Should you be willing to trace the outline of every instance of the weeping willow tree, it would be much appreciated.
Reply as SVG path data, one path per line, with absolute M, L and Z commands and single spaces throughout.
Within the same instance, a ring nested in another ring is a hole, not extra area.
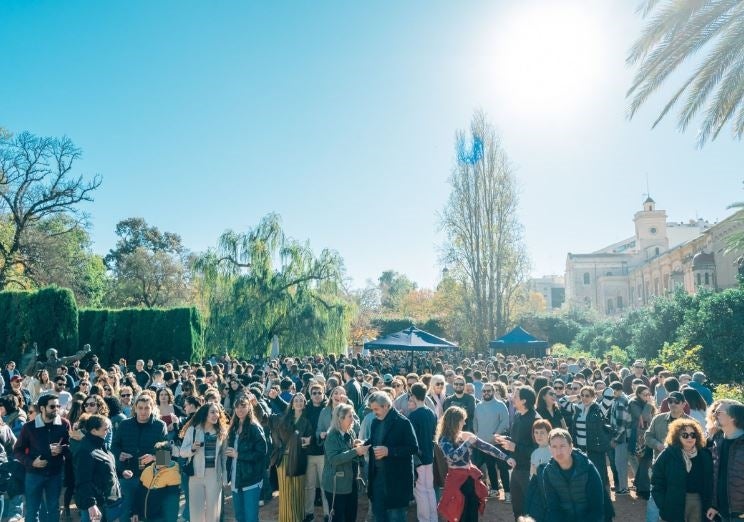
M 211 249 L 196 260 L 195 267 L 202 277 L 208 315 L 206 339 L 207 346 L 213 351 L 228 351 L 237 355 L 249 356 L 266 353 L 274 336 L 278 336 L 284 353 L 299 354 L 340 352 L 346 349 L 349 334 L 350 308 L 342 293 L 342 260 L 337 253 L 325 249 L 316 258 L 307 243 L 301 243 L 286 237 L 282 231 L 279 216 L 271 214 L 262 219 L 256 228 L 245 233 L 227 231 L 220 238 L 216 249 Z

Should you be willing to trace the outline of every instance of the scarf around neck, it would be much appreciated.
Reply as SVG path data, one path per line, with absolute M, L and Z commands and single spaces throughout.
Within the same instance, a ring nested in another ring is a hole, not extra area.
M 687 473 L 691 472 L 692 464 L 692 459 L 696 457 L 698 452 L 695 446 L 691 452 L 687 452 L 686 450 L 682 449 L 682 454 L 684 461 Z

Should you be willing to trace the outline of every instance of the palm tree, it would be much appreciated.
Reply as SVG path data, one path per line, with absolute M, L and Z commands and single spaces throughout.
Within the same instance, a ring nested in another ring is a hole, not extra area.
M 671 97 L 654 123 L 654 128 L 679 100 L 684 97 L 678 124 L 681 131 L 686 130 L 693 118 L 704 109 L 704 116 L 698 137 L 698 146 L 702 147 L 709 139 L 714 140 L 727 123 L 731 122 L 734 135 L 740 139 L 744 133 L 744 0 L 644 0 L 639 9 L 643 17 L 649 19 L 640 36 L 631 49 L 626 63 L 639 66 L 627 95 L 631 100 L 629 111 L 630 119 L 652 93 L 681 65 L 704 48 L 707 52 L 692 74 Z

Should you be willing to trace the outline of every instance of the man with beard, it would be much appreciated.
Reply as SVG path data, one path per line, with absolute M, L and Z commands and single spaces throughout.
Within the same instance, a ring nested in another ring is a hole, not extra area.
M 65 458 L 70 458 L 69 445 L 69 437 L 70 423 L 59 415 L 60 404 L 57 396 L 51 393 L 40 397 L 37 404 L 38 414 L 34 420 L 26 423 L 23 427 L 14 447 L 14 457 L 22 463 L 26 471 L 25 484 L 26 506 L 26 520 L 46 522 L 59 522 L 59 501 L 62 485 Z M 46 508 L 46 512 L 40 512 L 43 504 Z
M 482 401 L 476 405 L 473 424 L 474 433 L 479 438 L 490 443 L 495 440 L 494 435 L 504 435 L 509 428 L 509 412 L 504 402 L 494 398 L 495 386 L 491 383 L 485 382 L 482 389 Z M 496 470 L 499 459 L 483 452 L 476 448 L 473 455 L 473 464 L 480 468 L 485 462 L 487 468 L 492 495 L 498 490 L 498 476 Z M 509 498 L 510 494 L 508 486 L 508 466 L 504 460 L 505 468 L 500 468 L 505 485 L 505 498 Z

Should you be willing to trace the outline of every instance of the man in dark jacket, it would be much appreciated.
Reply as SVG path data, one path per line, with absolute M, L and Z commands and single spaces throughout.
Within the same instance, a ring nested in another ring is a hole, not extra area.
M 324 462 L 323 440 L 313 435 L 310 445 L 305 449 L 308 455 L 308 463 L 305 481 L 305 519 L 314 520 L 314 510 L 316 494 L 316 488 L 320 488 L 323 474 Z M 309 387 L 310 402 L 308 402 L 305 410 L 305 414 L 312 425 L 312 433 L 315 434 L 317 430 L 319 417 L 321 412 L 326 406 L 325 396 L 322 385 L 315 383 Z M 327 517 L 329 513 L 327 501 L 325 495 L 321 495 L 324 514 Z
M 344 387 L 348 398 L 354 407 L 355 412 L 359 411 L 363 404 L 363 397 L 361 387 L 355 378 L 356 372 L 356 368 L 352 365 L 346 365 L 344 368 L 344 377 L 345 383 Z
M 714 441 L 713 450 L 713 484 L 714 488 L 713 501 L 713 508 L 708 510 L 707 517 L 712 520 L 717 513 L 723 522 L 739 520 L 744 516 L 744 406 L 736 401 L 726 401 L 721 404 L 715 412 L 716 421 L 721 430 L 722 436 L 717 437 Z
M 112 443 L 112 452 L 116 459 L 120 471 L 129 470 L 133 473 L 132 477 L 121 481 L 122 496 L 124 500 L 122 508 L 122 520 L 129 520 L 132 513 L 132 503 L 142 469 L 148 464 L 155 460 L 156 444 L 167 440 L 167 429 L 165 423 L 153 414 L 155 403 L 150 395 L 144 394 L 138 397 L 135 406 L 135 414 L 132 418 L 122 421 L 114 435 Z
M 26 520 L 32 521 L 39 520 L 43 522 L 59 522 L 59 506 L 58 501 L 61 492 L 65 458 L 70 458 L 69 445 L 70 423 L 58 414 L 60 405 L 58 397 L 54 393 L 40 396 L 38 403 L 38 414 L 35 419 L 24 424 L 19 437 L 14 447 L 14 457 L 22 463 L 26 471 L 25 485 L 26 505 Z M 43 498 L 47 498 L 46 513 L 40 513 Z
M 375 392 L 370 396 L 369 403 L 375 416 L 370 429 L 371 437 L 364 445 L 370 445 L 369 493 L 376 522 L 405 522 L 408 504 L 413 497 L 413 455 L 418 452 L 418 446 L 414 430 L 409 420 L 392 408 L 392 401 L 389 395 L 383 392 Z
M 476 407 L 475 397 L 465 392 L 465 378 L 460 375 L 456 375 L 453 381 L 454 394 L 447 397 L 446 398 L 443 404 L 443 411 L 445 411 L 451 406 L 457 406 L 465 409 L 467 416 L 464 428 L 465 431 L 473 431 L 473 421 L 475 414 L 475 405 Z

